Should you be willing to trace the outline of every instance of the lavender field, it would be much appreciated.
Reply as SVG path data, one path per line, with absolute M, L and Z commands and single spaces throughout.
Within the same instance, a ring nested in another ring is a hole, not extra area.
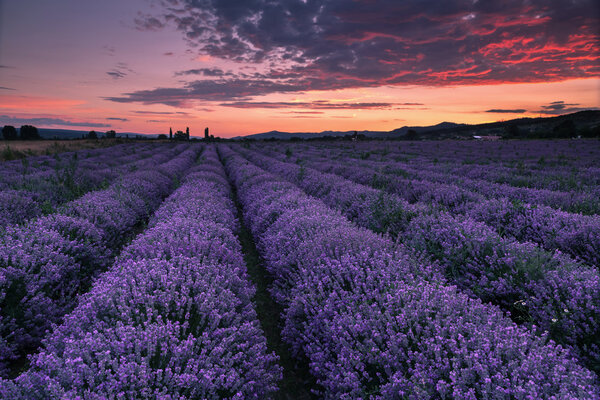
M 599 140 L 460 141 L 339 141 L 304 142 L 130 143 L 0 163 L 0 399 L 599 399 L 600 393 L 600 147 Z

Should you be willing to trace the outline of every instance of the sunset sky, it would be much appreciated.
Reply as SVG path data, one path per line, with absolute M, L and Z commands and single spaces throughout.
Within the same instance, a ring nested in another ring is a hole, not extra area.
M 528 116 L 547 116 L 600 107 L 600 8 L 598 1 L 505 1 L 345 0 L 323 1 L 301 0 L 279 1 L 255 0 L 0 0 L 0 125 L 29 123 L 39 127 L 105 131 L 111 128 L 121 132 L 161 133 L 190 127 L 192 135 L 202 135 L 205 125 L 217 136 L 228 137 L 268 131 L 389 130 L 406 125 L 432 125 L 443 121 L 478 123 Z

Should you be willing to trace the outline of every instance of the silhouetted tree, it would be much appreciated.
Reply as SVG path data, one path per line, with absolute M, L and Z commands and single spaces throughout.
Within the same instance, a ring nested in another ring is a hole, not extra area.
M 160 139 L 167 139 L 167 135 L 165 134 L 159 134 L 157 138 Z
M 555 126 L 553 129 L 553 136 L 559 138 L 568 138 L 577 136 L 576 131 L 576 127 L 574 122 L 572 119 L 568 119 Z
M 506 126 L 505 131 L 505 137 L 510 138 L 517 138 L 521 136 L 521 131 L 518 125 L 516 124 L 510 124 Z
M 186 137 L 189 141 L 190 134 L 189 133 L 189 127 L 186 127 Z
M 405 140 L 416 140 L 418 139 L 418 135 L 417 131 L 413 129 L 409 129 L 404 137 Z
M 29 125 L 22 125 L 19 131 L 20 135 L 20 139 L 25 140 L 34 140 L 41 139 L 37 128 L 33 126 Z
M 207 140 L 209 139 L 209 129 L 207 126 L 205 129 L 205 138 L 204 136 L 205 140 Z
M 187 140 L 187 138 L 186 134 L 182 131 L 177 131 L 174 135 L 175 140 Z
M 173 134 L 172 129 L 171 127 L 169 133 L 169 138 L 172 139 L 173 138 Z
M 18 134 L 16 128 L 13 126 L 9 125 L 5 125 L 2 129 L 2 133 L 4 140 L 15 140 L 18 138 Z
M 600 137 L 600 125 L 598 125 L 594 127 L 589 127 L 583 128 L 579 130 L 579 134 L 583 137 L 589 138 L 594 137 Z
M 90 131 L 87 135 L 87 139 L 97 139 L 98 137 L 97 133 L 94 130 Z
M 116 138 L 116 132 L 114 130 L 110 130 L 106 132 L 106 138 Z

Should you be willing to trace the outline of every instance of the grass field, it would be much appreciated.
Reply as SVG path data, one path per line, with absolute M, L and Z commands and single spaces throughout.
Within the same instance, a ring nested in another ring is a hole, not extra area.
M 117 142 L 113 140 L 89 140 L 50 140 L 28 141 L 19 140 L 15 141 L 0 141 L 0 161 L 5 161 L 19 159 L 29 156 L 47 154 L 47 155 L 69 151 L 74 151 L 84 149 L 108 147 L 116 144 Z

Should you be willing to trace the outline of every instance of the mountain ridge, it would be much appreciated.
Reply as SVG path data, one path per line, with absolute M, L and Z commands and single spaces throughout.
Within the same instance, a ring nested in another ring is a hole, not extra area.
M 475 124 L 454 123 L 445 121 L 431 126 L 405 126 L 388 131 L 372 131 L 368 130 L 348 131 L 335 131 L 327 130 L 319 132 L 286 132 L 275 130 L 231 138 L 235 140 L 242 140 L 246 139 L 265 140 L 271 139 L 288 140 L 295 138 L 302 139 L 309 139 L 346 136 L 356 133 L 364 135 L 369 138 L 401 138 L 407 135 L 409 131 L 413 131 L 422 138 L 428 139 L 451 138 L 463 138 L 476 135 L 487 136 L 504 135 L 510 127 L 515 126 L 526 134 L 534 134 L 554 130 L 561 123 L 571 120 L 577 129 L 594 129 L 600 126 L 600 110 L 592 109 L 568 114 L 548 117 L 525 117 L 509 120 Z

